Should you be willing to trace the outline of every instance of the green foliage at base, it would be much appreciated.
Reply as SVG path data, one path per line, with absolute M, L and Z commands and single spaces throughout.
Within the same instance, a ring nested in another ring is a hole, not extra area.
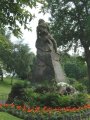
M 14 84 L 14 86 L 12 88 L 11 93 L 14 93 L 11 95 L 14 95 L 13 100 L 11 103 L 13 102 L 15 106 L 14 108 L 13 106 L 9 107 L 7 105 L 3 107 L 4 109 L 1 108 L 3 111 L 8 112 L 13 115 L 17 116 L 24 119 L 25 120 L 47 120 L 58 120 L 62 119 L 63 120 L 67 119 L 67 115 L 71 120 L 71 115 L 75 117 L 75 116 L 77 113 L 78 112 L 78 116 L 79 114 L 81 117 L 82 111 L 81 109 L 80 109 L 81 111 L 76 111 L 76 109 L 80 108 L 85 108 L 83 107 L 87 102 L 87 100 L 85 95 L 80 93 L 69 95 L 60 95 L 54 86 L 54 88 L 51 88 L 51 86 L 43 86 L 35 87 L 37 86 L 27 85 L 26 83 L 24 84 Z M 59 112 L 54 109 L 56 108 L 62 109 L 65 111 L 59 111 Z M 71 111 L 67 112 L 68 108 L 70 109 L 68 110 L 74 110 L 75 112 L 75 113 Z M 48 109 L 46 109 L 50 111 L 46 112 L 45 111 L 45 105 Z M 27 107 L 24 107 L 25 106 Z M 40 107 L 37 107 L 38 106 Z
M 14 96 L 16 93 L 17 93 L 17 99 L 14 99 L 14 104 L 21 105 L 26 104 L 28 106 L 33 107 L 38 106 L 42 107 L 46 106 L 51 107 L 77 107 L 85 105 L 87 102 L 87 98 L 85 94 L 77 93 L 69 95 L 60 95 L 58 92 L 54 91 L 53 92 L 53 93 L 50 91 L 43 93 L 41 91 L 41 93 L 36 90 L 40 90 L 39 89 L 27 88 L 25 91 L 23 88 L 19 88 L 14 91 L 16 91 L 20 89 L 20 93 L 19 91 L 20 94 L 18 94 L 18 92 L 15 92 Z M 20 103 L 19 101 L 20 99 Z
M 83 120 L 83 118 L 85 118 L 89 120 L 90 120 L 90 117 L 87 116 L 88 111 L 82 111 L 84 112 L 72 113 L 61 113 L 57 112 L 42 114 L 43 113 L 29 114 L 28 113 L 28 117 L 27 115 L 24 120 L 73 120 L 73 119 L 77 120 L 82 119 Z
M 26 100 L 24 99 L 25 97 L 24 86 L 21 84 L 18 83 L 14 85 L 13 86 L 11 90 L 11 94 L 10 92 L 7 102 L 8 103 L 12 103 L 16 101 L 16 98 L 21 105 L 22 103 L 23 105 L 22 101 Z M 19 102 L 19 101 L 20 101 L 21 102 Z
M 61 96 L 58 94 L 55 93 L 51 94 L 47 94 L 40 97 L 39 101 L 40 105 L 44 106 L 57 107 L 57 106 L 60 107 L 73 107 L 84 106 L 82 105 L 86 104 L 87 101 L 85 95 L 79 94 L 74 95 L 70 95 L 64 96 L 66 95 Z
M 82 93 L 88 92 L 87 91 L 87 87 L 81 83 L 77 81 L 75 82 L 74 82 L 73 86 L 74 86 L 76 90 Z

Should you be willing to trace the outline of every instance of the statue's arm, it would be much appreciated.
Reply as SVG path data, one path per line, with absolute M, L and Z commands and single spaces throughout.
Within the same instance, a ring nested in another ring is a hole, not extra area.
M 37 39 L 39 38 L 39 34 L 40 30 L 39 32 L 39 27 L 37 25 Z
M 57 51 L 57 44 L 54 38 L 50 35 L 50 40 L 52 41 L 55 51 L 56 53 Z

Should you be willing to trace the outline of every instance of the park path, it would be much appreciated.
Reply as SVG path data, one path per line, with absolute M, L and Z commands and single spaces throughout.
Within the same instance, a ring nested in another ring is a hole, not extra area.
M 6 100 L 0 100 L 0 104 L 5 104 L 6 102 Z
M 8 94 L 0 94 L 0 104 L 5 104 L 7 100 L 8 96 Z

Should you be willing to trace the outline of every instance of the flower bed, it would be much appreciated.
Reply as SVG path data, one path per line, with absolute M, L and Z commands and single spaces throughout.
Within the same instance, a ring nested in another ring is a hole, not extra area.
M 71 116 L 72 118 L 75 117 L 81 117 L 79 118 L 84 117 L 89 117 L 90 113 L 90 105 L 88 104 L 81 107 L 67 107 L 61 108 L 63 107 L 57 107 L 53 108 L 45 106 L 43 107 L 38 107 L 40 106 L 29 108 L 25 106 L 21 107 L 23 106 L 17 106 L 13 104 L 0 104 L 0 111 L 8 112 L 14 115 L 20 117 L 18 118 L 23 118 L 25 120 L 47 120 L 45 119 L 50 120 L 65 120 L 66 116 L 68 119 L 66 120 L 69 120 Z

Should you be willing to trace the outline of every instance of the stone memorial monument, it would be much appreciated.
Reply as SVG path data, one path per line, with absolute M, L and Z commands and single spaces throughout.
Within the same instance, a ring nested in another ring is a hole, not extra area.
M 65 76 L 64 73 L 60 64 L 59 58 L 59 54 L 57 52 L 57 45 L 55 40 L 50 33 L 48 25 L 43 19 L 40 19 L 38 23 L 37 30 L 37 39 L 36 43 L 37 53 L 36 61 L 33 71 L 33 75 L 32 80 L 35 82 L 40 82 L 45 80 L 50 81 L 54 80 L 58 83 L 67 81 L 65 80 Z

